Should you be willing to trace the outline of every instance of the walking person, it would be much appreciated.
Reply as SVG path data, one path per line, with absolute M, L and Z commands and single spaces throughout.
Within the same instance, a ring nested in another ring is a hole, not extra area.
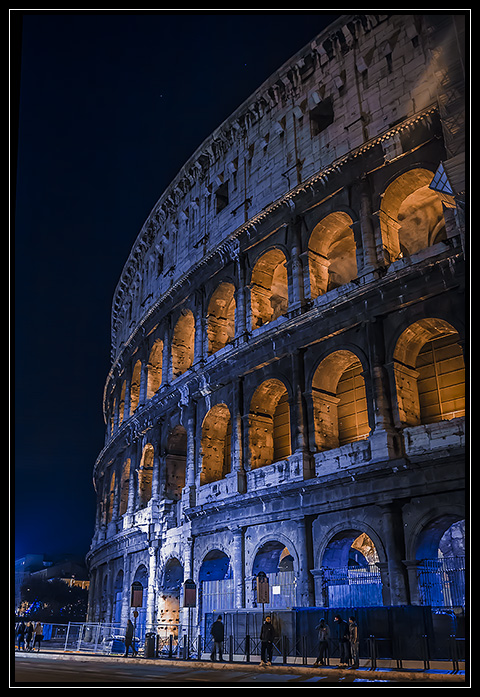
M 330 635 L 330 630 L 323 617 L 315 628 L 318 632 L 319 647 L 318 650 L 318 656 L 313 666 L 325 665 L 325 660 L 327 655 L 328 649 L 328 643 Z
M 135 657 L 137 653 L 135 647 L 134 626 L 130 619 L 127 622 L 127 626 L 124 639 L 125 647 L 125 656 L 127 657 L 129 653 L 129 649 L 132 648 L 132 655 Z
M 216 661 L 216 653 L 218 649 L 219 661 L 223 661 L 223 652 L 224 630 L 224 626 L 222 622 L 222 617 L 223 616 L 219 615 L 216 621 L 212 625 L 210 632 L 213 639 L 213 646 L 212 651 L 210 657 L 212 661 Z
M 339 667 L 347 667 L 349 659 L 349 628 L 348 623 L 343 620 L 340 615 L 336 615 L 334 619 L 335 623 L 337 624 L 339 644 L 340 654 L 340 660 Z
M 273 643 L 275 636 L 275 631 L 271 621 L 271 616 L 266 616 L 260 633 L 261 647 L 261 659 L 260 666 L 270 666 L 272 661 L 273 649 Z
M 38 645 L 38 647 L 37 651 L 39 652 L 40 650 L 41 642 L 43 638 L 43 628 L 41 623 L 37 622 L 35 626 L 34 633 L 34 639 L 33 643 L 32 650 L 34 650 L 36 645 Z
M 34 629 L 32 622 L 29 622 L 26 628 L 25 635 L 25 647 L 27 651 L 28 651 L 32 649 L 32 640 Z
M 349 616 L 349 635 L 350 651 L 353 662 L 352 668 L 359 668 L 359 647 L 358 626 L 354 616 Z

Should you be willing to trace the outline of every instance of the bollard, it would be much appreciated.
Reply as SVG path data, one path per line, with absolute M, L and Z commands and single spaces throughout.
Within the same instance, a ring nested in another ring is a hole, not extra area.
M 245 656 L 246 662 L 250 662 L 250 636 L 247 634 L 245 637 Z
M 169 636 L 169 643 L 168 658 L 171 659 L 173 658 L 173 636 L 171 633 Z
M 376 652 L 375 637 L 372 635 L 370 635 L 369 640 L 370 648 L 370 652 L 371 666 L 370 670 L 376 670 Z
M 428 637 L 425 633 L 424 635 L 422 635 L 424 654 L 424 670 L 430 670 L 429 650 Z
M 229 635 L 229 662 L 233 662 L 233 636 L 231 635 Z
M 307 665 L 307 639 L 306 635 L 302 635 L 302 663 L 303 665 Z

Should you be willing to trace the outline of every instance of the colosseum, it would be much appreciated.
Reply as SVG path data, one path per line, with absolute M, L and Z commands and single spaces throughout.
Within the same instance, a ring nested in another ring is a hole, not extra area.
M 459 615 L 465 605 L 465 273 L 465 78 L 464 73 L 465 17 L 460 14 L 350 14 L 339 18 L 282 66 L 198 147 L 156 203 L 135 241 L 115 289 L 111 314 L 112 361 L 104 390 L 105 443 L 93 470 L 97 507 L 94 533 L 87 559 L 91 576 L 88 619 L 122 627 L 135 615 L 137 633 L 207 636 L 212 613 L 222 612 L 230 635 L 241 622 L 254 623 L 266 608 L 287 625 L 294 613 L 335 608 L 446 608 Z M 257 581 L 260 572 L 268 577 L 268 602 L 260 604 Z M 133 603 L 132 586 L 141 591 Z

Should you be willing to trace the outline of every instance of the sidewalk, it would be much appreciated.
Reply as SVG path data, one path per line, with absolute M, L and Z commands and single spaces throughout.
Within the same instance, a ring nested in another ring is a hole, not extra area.
M 301 674 L 306 676 L 327 675 L 334 671 L 338 676 L 345 675 L 367 678 L 371 680 L 392 680 L 406 682 L 424 681 L 441 682 L 452 684 L 461 685 L 465 683 L 465 671 L 461 670 L 457 673 L 452 673 L 451 664 L 446 662 L 444 666 L 439 662 L 435 662 L 429 670 L 420 670 L 414 667 L 408 668 L 406 666 L 401 669 L 386 667 L 378 667 L 372 671 L 368 665 L 362 665 L 357 669 L 328 666 L 316 667 L 299 663 L 290 663 L 286 664 L 274 662 L 267 670 L 282 674 L 289 673 Z M 243 659 L 231 662 L 223 661 L 170 659 L 164 658 L 125 657 L 121 655 L 84 653 L 80 652 L 66 652 L 42 648 L 41 652 L 15 652 L 15 657 L 30 658 L 34 660 L 38 657 L 47 656 L 56 660 L 83 661 L 87 660 L 142 664 L 151 663 L 181 667 L 189 666 L 193 670 L 207 669 L 228 671 L 229 670 L 247 669 L 258 673 L 265 672 L 265 668 L 260 666 L 258 660 L 247 662 Z

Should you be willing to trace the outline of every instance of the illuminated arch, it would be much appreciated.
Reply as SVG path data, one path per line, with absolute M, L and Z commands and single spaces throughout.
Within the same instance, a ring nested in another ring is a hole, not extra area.
M 311 297 L 315 298 L 331 289 L 341 286 L 357 277 L 356 247 L 353 232 L 351 226 L 353 222 L 350 216 L 344 212 L 339 211 L 331 213 L 315 226 L 311 234 L 308 244 L 308 251 Z
M 270 378 L 257 387 L 250 402 L 249 424 L 250 467 L 252 469 L 271 464 L 291 456 L 290 412 L 288 392 L 283 382 L 275 378 Z
M 232 341 L 235 335 L 235 287 L 232 283 L 222 282 L 212 294 L 208 307 L 207 317 L 208 355 L 211 355 Z
M 186 310 L 180 316 L 175 326 L 173 334 L 171 351 L 172 357 L 172 375 L 174 379 L 178 377 L 188 370 L 193 365 L 194 353 L 195 331 L 195 322 L 193 314 L 190 310 Z
M 264 253 L 257 261 L 252 272 L 250 291 L 251 320 L 252 330 L 276 319 L 287 312 L 288 306 L 288 285 L 285 253 L 276 247 Z
M 231 466 L 231 421 L 230 412 L 226 404 L 217 404 L 210 409 L 203 420 L 202 427 L 201 449 L 202 461 L 202 467 L 200 475 L 200 483 L 201 485 L 211 482 L 217 481 L 223 478 L 230 472 Z

